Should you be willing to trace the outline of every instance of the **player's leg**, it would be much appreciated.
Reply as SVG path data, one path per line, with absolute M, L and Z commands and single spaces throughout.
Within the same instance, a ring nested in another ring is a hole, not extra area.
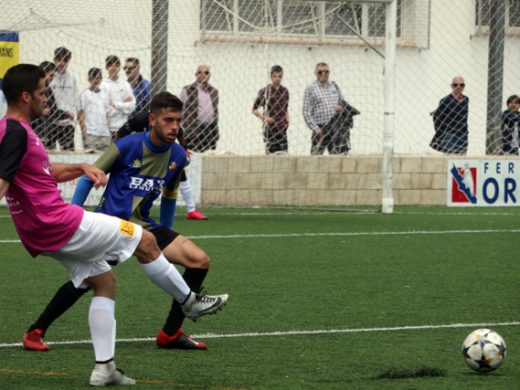
M 95 356 L 96 363 L 90 377 L 90 385 L 95 386 L 124 385 L 132 385 L 136 383 L 134 379 L 124 376 L 122 372 L 118 370 L 114 361 L 116 334 L 115 305 L 115 279 L 111 271 L 102 274 L 88 278 L 84 281 L 93 291 L 93 297 L 89 309 L 88 319 Z
M 215 313 L 227 302 L 228 295 L 211 296 L 193 293 L 178 271 L 164 256 L 160 250 L 154 237 L 149 231 L 142 231 L 141 240 L 134 253 L 140 262 L 142 270 L 149 278 L 153 282 L 169 294 L 173 296 L 181 305 L 184 313 L 187 317 L 195 321 L 202 316 Z
M 153 231 L 166 258 L 171 262 L 184 266 L 185 270 L 183 277 L 191 290 L 198 293 L 207 274 L 210 264 L 209 256 L 200 248 L 190 240 L 168 229 L 162 228 L 158 228 Z M 208 346 L 204 343 L 195 341 L 184 333 L 182 326 L 185 316 L 179 303 L 173 300 L 169 314 L 163 327 L 156 337 L 157 346 L 166 348 L 205 350 Z
M 187 219 L 205 220 L 209 219 L 197 209 L 194 198 L 193 191 L 191 184 L 188 179 L 184 170 L 183 169 L 182 175 L 180 180 L 179 189 L 181 193 L 183 199 L 185 203 L 187 213 L 186 216 Z
M 89 290 L 89 288 L 76 288 L 71 281 L 68 281 L 59 288 L 49 303 L 34 324 L 31 325 L 23 337 L 23 345 L 25 349 L 35 351 L 46 351 L 49 349 L 47 345 L 43 343 L 42 338 L 52 323 L 71 307 L 75 304 L 75 302 Z
M 44 254 L 52 257 L 61 262 L 70 274 L 73 285 L 77 288 L 83 288 L 90 287 L 93 291 L 93 296 L 89 310 L 89 324 L 95 355 L 95 365 L 90 377 L 91 386 L 128 385 L 136 384 L 134 380 L 125 376 L 118 370 L 114 361 L 116 332 L 115 309 L 115 280 L 110 267 L 105 260 L 109 258 L 116 258 L 123 261 L 130 257 L 141 239 L 141 228 L 131 232 L 122 225 L 119 219 L 96 213 L 85 212 L 80 226 L 69 242 L 63 247 L 57 251 Z

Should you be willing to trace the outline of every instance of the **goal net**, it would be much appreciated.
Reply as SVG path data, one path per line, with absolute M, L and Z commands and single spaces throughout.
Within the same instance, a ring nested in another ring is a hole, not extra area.
M 209 83 L 218 93 L 218 110 L 209 109 L 216 94 L 202 93 L 195 98 L 206 110 L 196 108 L 186 112 L 185 121 L 218 120 L 218 141 L 202 155 L 230 156 L 226 163 L 229 171 L 240 171 L 245 160 L 234 157 L 266 156 L 265 117 L 273 116 L 261 100 L 271 99 L 271 89 L 258 92 L 271 83 L 271 70 L 276 64 L 283 69 L 282 85 L 288 89 L 287 128 L 288 150 L 284 158 L 311 155 L 312 131 L 304 115 L 305 89 L 317 80 L 317 63 L 327 64 L 329 79 L 341 92 L 344 102 L 356 110 L 341 126 L 349 136 L 343 139 L 342 159 L 381 159 L 384 148 L 385 108 L 385 37 L 387 1 L 217 0 L 186 1 L 178 0 L 113 0 L 67 1 L 7 0 L 0 18 L 0 30 L 18 32 L 20 62 L 40 63 L 45 60 L 52 62 L 55 48 L 66 47 L 73 53 L 68 69 L 76 75 L 79 93 L 88 87 L 87 72 L 92 67 L 100 67 L 106 80 L 105 58 L 110 55 L 120 57 L 122 68 L 127 58 L 139 58 L 141 75 L 154 84 L 154 92 L 166 89 L 179 96 L 185 86 L 193 86 L 198 77 L 197 70 L 208 71 Z M 437 109 L 441 98 L 450 94 L 453 76 L 462 76 L 465 81 L 464 94 L 470 97 L 468 124 L 468 155 L 500 154 L 503 142 L 499 122 L 507 97 L 520 91 L 517 73 L 520 50 L 516 42 L 520 24 L 520 8 L 518 0 L 506 0 L 504 10 L 505 32 L 498 35 L 489 28 L 496 20 L 496 9 L 489 0 L 442 2 L 426 0 L 395 0 L 396 11 L 395 36 L 396 45 L 395 108 L 395 131 L 392 135 L 392 153 L 408 156 L 443 156 L 443 151 L 433 150 L 430 144 L 435 131 L 431 113 Z M 278 165 L 269 162 L 273 168 L 253 180 L 265 187 L 276 180 Z M 488 71 L 490 33 L 499 45 L 493 59 L 495 79 Z M 81 133 L 76 121 L 75 151 L 80 153 L 84 149 Z M 379 184 L 374 187 L 380 194 L 382 178 L 380 163 L 372 173 Z M 494 83 L 493 99 L 498 105 L 489 105 L 489 79 Z M 336 162 L 339 157 L 334 156 L 325 148 L 324 157 Z M 256 116 L 253 112 L 253 104 L 258 97 L 260 102 Z M 195 139 L 190 146 L 198 151 L 200 139 Z M 313 181 L 308 174 L 299 180 Z M 505 52 L 500 62 L 500 47 Z M 256 204 L 251 196 L 246 203 Z M 119 77 L 127 78 L 122 69 Z M 350 204 L 347 200 L 336 204 Z M 302 204 L 313 204 L 310 199 Z

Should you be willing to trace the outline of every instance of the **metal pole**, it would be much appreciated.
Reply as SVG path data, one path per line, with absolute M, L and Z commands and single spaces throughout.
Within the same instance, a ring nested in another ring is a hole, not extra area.
M 486 155 L 500 154 L 502 145 L 500 133 L 501 129 L 501 121 L 503 86 L 504 64 L 505 23 L 505 0 L 490 0 L 490 27 L 488 57 L 488 81 L 486 135 Z
M 397 5 L 395 0 L 386 5 L 385 36 L 385 54 L 384 77 L 384 126 L 383 139 L 382 196 L 382 213 L 392 213 L 394 204 L 393 191 L 393 168 L 395 109 L 395 67 L 396 45 L 396 33 Z
M 169 0 L 152 0 L 152 22 L 151 62 L 151 72 L 152 94 L 153 95 L 167 90 L 167 74 L 168 66 L 167 62 L 168 52 L 168 20 Z

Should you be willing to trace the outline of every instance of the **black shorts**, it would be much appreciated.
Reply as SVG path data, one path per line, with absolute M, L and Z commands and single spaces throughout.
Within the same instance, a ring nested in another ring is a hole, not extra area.
M 175 240 L 179 233 L 172 230 L 163 226 L 158 226 L 149 230 L 155 237 L 159 247 L 162 250 Z

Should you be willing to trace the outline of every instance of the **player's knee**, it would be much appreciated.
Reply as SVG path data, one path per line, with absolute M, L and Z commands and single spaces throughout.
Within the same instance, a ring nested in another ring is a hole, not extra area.
M 204 252 L 204 254 L 201 258 L 201 259 L 200 263 L 199 268 L 205 269 L 209 269 L 211 264 L 211 260 L 209 256 Z
M 157 244 L 155 237 L 149 231 L 143 230 L 142 236 L 136 251 L 135 254 L 141 263 L 148 263 L 156 259 L 160 254 L 160 250 Z

